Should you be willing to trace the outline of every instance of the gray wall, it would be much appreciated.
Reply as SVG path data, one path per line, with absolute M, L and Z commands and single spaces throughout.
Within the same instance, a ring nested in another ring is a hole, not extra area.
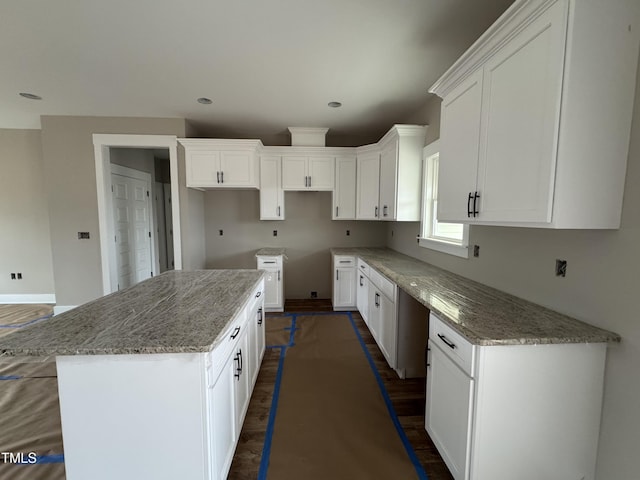
M 377 222 L 331 221 L 331 192 L 285 192 L 285 221 L 259 221 L 259 192 L 255 190 L 217 190 L 205 192 L 205 224 L 207 268 L 256 268 L 255 252 L 262 247 L 286 247 L 288 260 L 284 264 L 285 280 L 285 298 L 309 298 L 310 291 L 317 291 L 319 298 L 330 298 L 332 282 L 329 248 L 345 246 L 381 246 L 385 244 L 386 225 Z M 273 230 L 278 230 L 278 237 L 273 237 Z M 346 236 L 346 229 L 350 230 L 350 236 Z M 222 228 L 224 236 L 218 235 Z
M 480 258 L 462 259 L 417 247 L 415 238 L 419 231 L 418 223 L 388 225 L 387 241 L 389 247 L 472 279 L 575 317 L 591 324 L 619 333 L 622 337 L 622 344 L 609 346 L 607 362 L 603 414 L 596 477 L 601 480 L 623 480 L 638 478 L 637 456 L 640 443 L 640 373 L 640 321 L 638 309 L 640 262 L 640 216 L 637 209 L 640 204 L 640 95 L 636 94 L 621 229 L 612 231 L 558 231 L 539 229 L 488 227 L 473 226 L 470 230 L 470 244 L 480 245 Z M 432 140 L 439 136 L 439 101 L 435 98 L 427 111 L 428 134 Z M 567 278 L 554 277 L 555 259 L 568 260 Z
M 58 305 L 79 305 L 102 295 L 102 280 L 99 241 L 94 151 L 92 135 L 96 133 L 115 134 L 159 134 L 185 136 L 185 119 L 54 116 L 43 116 L 41 120 L 42 128 L 42 147 L 44 164 L 45 186 L 49 211 L 54 280 Z M 90 231 L 91 240 L 77 240 L 77 231 Z
M 0 228 L 2 232 L 0 236 L 0 295 L 31 294 L 54 294 L 54 286 L 48 215 L 43 167 L 40 130 L 0 129 Z M 10 280 L 10 272 L 22 272 L 23 280 Z

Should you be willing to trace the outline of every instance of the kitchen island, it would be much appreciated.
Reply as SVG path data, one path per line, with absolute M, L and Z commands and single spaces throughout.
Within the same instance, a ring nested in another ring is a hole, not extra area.
M 191 272 L 179 271 L 167 272 L 127 289 L 106 296 L 4 338 L 0 343 L 0 357 L 40 357 L 55 356 L 57 369 L 67 479 L 176 479 L 221 479 L 226 478 L 264 351 L 263 294 L 263 272 L 252 270 L 204 270 Z

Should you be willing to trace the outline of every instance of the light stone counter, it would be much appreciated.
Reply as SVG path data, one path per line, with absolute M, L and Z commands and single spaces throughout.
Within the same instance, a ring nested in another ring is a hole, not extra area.
M 221 340 L 220 335 L 228 324 L 241 310 L 263 277 L 263 272 L 256 270 L 201 270 L 197 271 L 170 271 L 142 282 L 132 287 L 110 294 L 0 339 L 0 356 L 34 355 L 38 356 L 59 355 L 135 354 L 208 352 Z
M 471 280 L 386 248 L 334 248 L 330 251 L 335 254 L 357 256 L 436 314 L 472 343 L 478 345 L 509 345 L 532 344 L 620 342 L 620 335 L 590 325 L 578 320 Z
M 282 247 L 266 247 L 257 251 L 255 255 L 256 257 L 261 256 L 278 256 L 282 255 L 283 259 L 287 259 L 286 253 L 286 249 Z

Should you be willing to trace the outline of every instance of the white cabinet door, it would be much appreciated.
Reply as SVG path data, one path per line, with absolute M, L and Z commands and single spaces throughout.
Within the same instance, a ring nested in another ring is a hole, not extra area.
M 356 192 L 357 196 L 356 207 L 356 218 L 360 220 L 377 220 L 379 215 L 379 189 L 380 167 L 380 155 L 377 151 L 360 155 L 357 159 L 357 183 Z
M 374 285 L 370 281 L 368 291 L 368 327 L 378 345 L 380 344 L 380 320 L 381 316 L 380 307 L 380 299 L 381 295 Z
M 256 158 L 252 153 L 246 152 L 234 152 L 222 151 L 220 154 L 220 181 L 217 187 L 257 187 L 256 174 L 255 168 Z
M 381 150 L 380 163 L 379 212 L 379 217 L 383 220 L 395 220 L 396 216 L 397 180 L 398 150 L 398 139 L 390 142 Z
M 235 450 L 236 438 L 235 388 L 234 384 L 235 380 L 234 376 L 236 372 L 236 363 L 231 355 L 226 363 L 221 374 L 211 389 L 209 397 L 209 428 L 211 443 L 212 479 L 217 480 L 223 480 L 227 478 L 227 474 L 230 468 Z
M 303 190 L 307 189 L 308 180 L 307 165 L 308 161 L 307 157 L 300 157 L 288 156 L 282 158 L 282 188 L 285 190 Z
M 333 195 L 333 211 L 332 220 L 352 220 L 356 219 L 356 157 L 340 157 L 335 159 L 335 187 Z
M 334 309 L 339 308 L 353 308 L 356 304 L 356 289 L 355 276 L 356 272 L 355 267 L 338 267 L 335 269 L 334 288 Z
M 478 221 L 551 222 L 553 182 L 555 175 L 555 165 L 562 82 L 565 22 L 563 2 L 557 2 L 491 58 L 485 65 L 482 107 L 482 121 L 483 129 L 479 161 L 477 189 L 480 196 Z
M 308 162 L 308 185 L 309 189 L 321 191 L 332 190 L 334 189 L 335 163 L 334 157 L 309 157 Z
M 444 354 L 436 344 L 429 340 L 430 355 L 427 376 L 425 424 L 426 429 L 452 474 L 455 480 L 468 479 L 468 458 L 470 446 L 472 413 L 472 403 L 474 384 L 473 379 L 468 376 Z
M 262 156 L 260 163 L 260 220 L 284 220 L 284 192 L 281 185 L 281 175 L 282 169 L 280 156 Z
M 362 272 L 358 272 L 357 294 L 357 308 L 365 323 L 369 327 L 369 279 Z
M 438 181 L 438 197 L 437 216 L 440 221 L 468 221 L 472 210 L 473 196 L 476 190 L 477 169 L 479 152 L 482 87 L 482 69 L 467 79 L 443 99 L 441 109 L 441 130 Z
M 263 304 L 261 303 L 258 310 L 256 322 L 257 322 L 256 336 L 257 358 L 257 362 L 258 366 L 256 374 L 256 379 L 259 372 L 260 366 L 264 355 L 265 349 L 265 314 Z M 254 381 L 255 384 L 255 378 Z
M 209 187 L 218 186 L 219 181 L 220 163 L 220 153 L 216 151 L 187 151 L 185 156 L 186 166 L 187 186 L 194 186 Z
M 280 267 L 266 269 L 265 280 L 265 299 L 264 306 L 266 311 L 282 311 L 283 304 L 282 297 L 282 272 Z
M 379 346 L 389 365 L 393 369 L 397 368 L 397 316 L 394 302 L 389 299 L 386 295 L 381 294 L 379 298 L 379 308 L 380 316 L 379 321 L 380 325 L 379 336 Z
M 251 395 L 250 376 L 249 372 L 251 351 L 250 351 L 248 334 L 250 329 L 245 328 L 237 345 L 232 357 L 235 364 L 234 382 L 236 422 L 236 432 L 240 433 Z

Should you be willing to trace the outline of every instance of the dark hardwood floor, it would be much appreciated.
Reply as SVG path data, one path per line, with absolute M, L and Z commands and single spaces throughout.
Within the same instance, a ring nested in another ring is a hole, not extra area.
M 424 468 L 430 480 L 454 480 L 424 428 L 425 394 L 425 379 L 399 379 L 395 371 L 389 368 L 383 355 L 358 312 L 352 312 L 352 316 L 384 383 L 397 415 L 406 435 Z M 250 403 L 228 478 L 234 480 L 253 480 L 257 478 L 260 466 L 261 457 L 274 389 L 280 354 L 280 349 L 267 349 Z M 328 300 L 294 300 L 286 302 L 285 310 L 290 312 L 331 311 L 331 305 Z

